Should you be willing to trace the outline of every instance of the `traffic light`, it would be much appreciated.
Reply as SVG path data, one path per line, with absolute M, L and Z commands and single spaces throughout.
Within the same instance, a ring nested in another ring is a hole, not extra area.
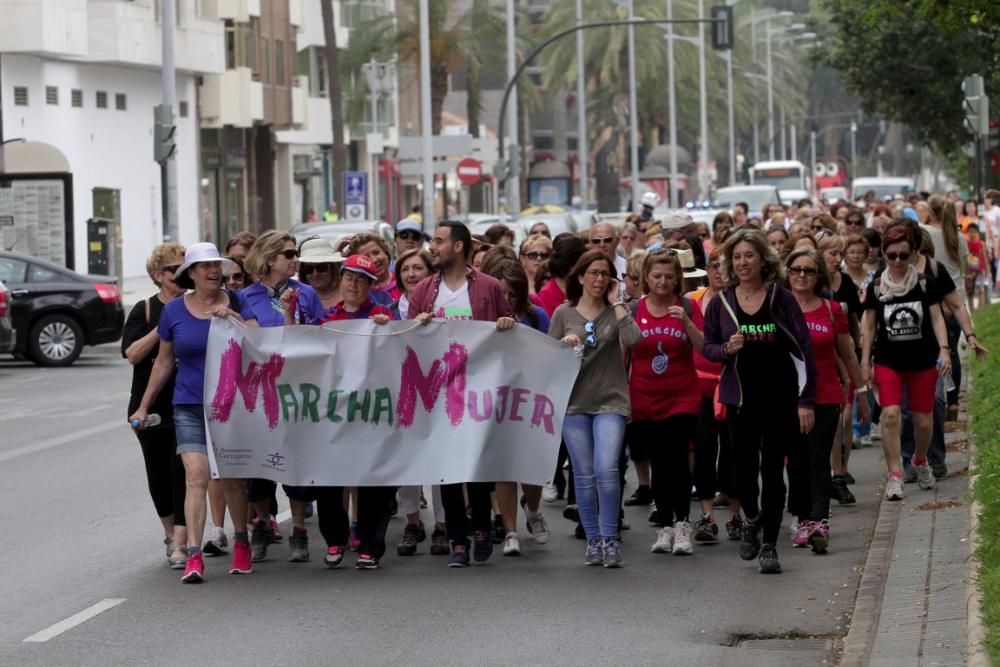
M 988 137 L 990 132 L 989 121 L 989 99 L 985 93 L 982 75 L 973 75 L 966 78 L 963 83 L 965 115 L 969 130 L 978 137 Z
M 172 109 L 165 105 L 157 105 L 154 109 L 154 161 L 163 162 L 173 158 L 176 153 L 176 127 L 173 123 L 173 116 Z
M 732 7 L 727 5 L 718 5 L 711 7 L 710 15 L 713 22 L 711 25 L 711 40 L 713 49 L 720 50 L 732 50 L 734 43 L 734 12 Z

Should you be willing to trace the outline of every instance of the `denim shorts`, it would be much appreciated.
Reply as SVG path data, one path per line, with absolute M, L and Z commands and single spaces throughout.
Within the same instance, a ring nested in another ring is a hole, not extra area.
M 176 451 L 178 455 L 185 453 L 198 453 L 207 455 L 207 442 L 204 413 L 204 407 L 199 404 L 182 404 L 174 406 L 174 424 L 177 446 Z

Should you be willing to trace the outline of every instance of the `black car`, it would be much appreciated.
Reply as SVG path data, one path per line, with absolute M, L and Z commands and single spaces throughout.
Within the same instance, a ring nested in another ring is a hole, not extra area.
M 0 279 L 8 289 L 9 309 L 16 335 L 15 354 L 21 354 L 42 366 L 68 366 L 78 358 L 84 345 L 96 345 L 120 339 L 124 321 L 124 311 L 117 281 L 114 277 L 82 275 L 49 262 L 19 253 L 0 251 Z

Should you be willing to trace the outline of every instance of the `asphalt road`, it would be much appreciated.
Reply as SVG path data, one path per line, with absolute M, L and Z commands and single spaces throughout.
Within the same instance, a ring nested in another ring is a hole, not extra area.
M 140 451 L 124 420 L 131 369 L 110 347 L 91 349 L 70 369 L 40 369 L 26 363 L 0 359 L 0 487 L 6 512 L 0 558 L 0 665 L 270 664 L 538 664 L 789 665 L 820 664 L 824 653 L 805 650 L 817 642 L 790 643 L 783 650 L 764 650 L 765 644 L 740 645 L 741 638 L 786 635 L 841 636 L 856 592 L 865 541 L 874 518 L 881 465 L 875 449 L 855 451 L 856 507 L 834 509 L 831 552 L 825 557 L 779 545 L 784 575 L 762 577 L 754 564 L 738 560 L 734 543 L 698 547 L 689 558 L 649 553 L 656 531 L 645 522 L 646 509 L 628 509 L 633 528 L 624 533 L 626 566 L 619 571 L 583 567 L 583 542 L 572 538 L 573 525 L 560 517 L 562 503 L 545 506 L 554 539 L 542 547 L 523 537 L 521 558 L 493 557 L 487 564 L 457 571 L 445 567 L 446 558 L 429 556 L 425 542 L 418 557 L 398 558 L 393 551 L 404 521 L 396 517 L 390 527 L 390 550 L 379 571 L 329 570 L 322 565 L 323 542 L 313 525 L 312 563 L 289 564 L 285 544 L 272 546 L 271 559 L 243 578 L 225 575 L 229 559 L 208 559 L 206 584 L 186 587 L 165 563 L 160 528 L 146 490 Z

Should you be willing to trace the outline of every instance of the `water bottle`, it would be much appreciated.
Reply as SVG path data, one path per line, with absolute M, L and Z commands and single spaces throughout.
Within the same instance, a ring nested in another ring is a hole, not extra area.
M 146 416 L 145 420 L 141 421 L 138 419 L 133 419 L 131 422 L 133 429 L 140 430 L 157 426 L 161 423 L 161 419 L 160 415 L 154 413 Z
M 950 371 L 944 377 L 943 385 L 943 389 L 946 394 L 952 391 L 956 388 L 953 377 Z

